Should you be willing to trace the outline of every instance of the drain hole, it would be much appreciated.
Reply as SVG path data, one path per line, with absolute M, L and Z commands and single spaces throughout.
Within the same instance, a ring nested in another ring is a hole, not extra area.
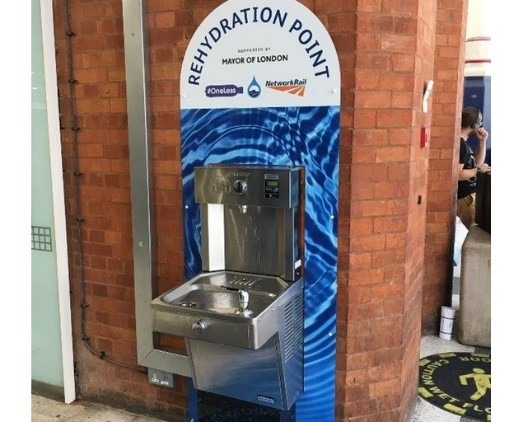
M 186 307 L 196 307 L 197 305 L 197 303 L 193 302 L 182 302 L 178 304 L 179 306 Z

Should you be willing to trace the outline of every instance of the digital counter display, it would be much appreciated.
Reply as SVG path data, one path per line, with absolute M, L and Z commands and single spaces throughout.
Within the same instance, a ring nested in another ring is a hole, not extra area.
M 266 179 L 265 182 L 265 197 L 268 198 L 279 198 L 279 180 L 277 179 Z

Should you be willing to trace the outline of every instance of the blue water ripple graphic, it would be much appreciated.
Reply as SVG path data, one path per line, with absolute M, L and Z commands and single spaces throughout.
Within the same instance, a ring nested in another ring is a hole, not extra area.
M 282 165 L 304 166 L 305 170 L 305 343 L 305 391 L 296 404 L 296 421 L 301 422 L 334 422 L 335 384 L 335 338 L 337 281 L 338 169 L 339 107 L 295 107 L 239 109 L 182 109 L 182 169 L 184 202 L 185 274 L 188 279 L 201 272 L 199 207 L 194 203 L 194 168 L 212 163 Z

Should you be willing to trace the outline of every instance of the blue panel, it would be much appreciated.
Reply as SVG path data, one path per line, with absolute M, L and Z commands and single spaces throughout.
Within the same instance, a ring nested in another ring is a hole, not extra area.
M 337 266 L 339 107 L 290 107 L 286 108 L 219 109 L 210 110 L 202 109 L 182 110 L 182 168 L 184 204 L 185 274 L 188 279 L 201 272 L 199 207 L 194 203 L 194 188 L 193 169 L 197 166 L 220 162 L 225 163 L 286 165 L 305 166 L 305 369 L 305 391 L 296 404 L 296 421 L 333 422 L 335 407 L 335 352 Z
M 198 421 L 198 391 L 194 387 L 192 378 L 188 378 L 188 420 L 193 421 Z
M 489 133 L 487 142 L 486 161 L 491 166 L 491 145 L 492 141 L 491 108 L 491 76 L 483 76 L 481 77 L 465 77 L 464 82 L 464 92 L 463 107 L 475 107 L 481 110 L 483 114 L 483 120 L 484 126 Z M 473 136 L 467 140 L 474 151 L 477 145 L 477 140 Z

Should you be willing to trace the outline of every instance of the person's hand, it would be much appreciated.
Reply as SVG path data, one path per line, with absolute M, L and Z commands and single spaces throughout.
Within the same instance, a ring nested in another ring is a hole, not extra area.
M 480 142 L 484 142 L 487 140 L 488 134 L 487 130 L 483 128 L 480 128 L 475 131 L 476 138 L 477 137 L 479 141 Z
M 491 171 L 491 167 L 486 163 L 481 164 L 483 165 L 478 166 L 478 171 L 483 172 L 487 172 Z

